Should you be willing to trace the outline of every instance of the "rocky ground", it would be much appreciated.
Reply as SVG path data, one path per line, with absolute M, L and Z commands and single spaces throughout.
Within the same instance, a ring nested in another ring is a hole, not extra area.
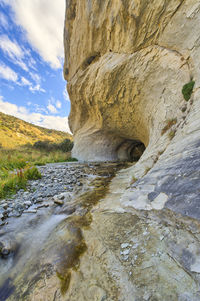
M 74 163 L 50 164 L 39 168 L 43 176 L 41 180 L 31 182 L 27 191 L 21 191 L 11 200 L 3 200 L 11 209 L 11 216 L 3 219 L 5 225 L 0 228 L 0 247 L 3 251 L 0 258 L 0 300 L 59 301 L 157 301 L 200 301 L 200 259 L 199 255 L 200 237 L 200 224 L 198 220 L 167 208 L 163 202 L 163 198 L 167 192 L 162 190 L 161 199 L 153 200 L 158 206 L 151 206 L 151 200 L 147 199 L 152 193 L 152 189 L 161 193 L 157 186 L 152 186 L 154 175 L 159 180 L 155 166 L 147 174 L 131 185 L 131 177 L 142 169 L 139 163 L 127 169 L 121 169 L 113 179 L 113 171 L 120 168 L 119 164 L 102 164 L 94 163 L 86 164 Z M 21 203 L 21 210 L 16 210 L 15 205 Z M 189 173 L 187 181 L 191 181 L 193 174 Z M 20 218 L 13 216 L 19 211 Z M 138 198 L 145 193 L 146 198 Z M 177 177 L 177 181 L 182 181 L 181 177 Z M 176 178 L 173 173 L 173 183 Z M 27 200 L 32 203 L 26 205 Z M 160 160 L 165 158 L 164 153 Z
M 42 175 L 42 179 L 30 181 L 26 190 L 20 189 L 17 194 L 9 198 L 4 199 L 0 201 L 0 226 L 2 226 L 7 222 L 9 217 L 20 217 L 24 213 L 36 213 L 39 208 L 48 207 L 53 204 L 62 205 L 64 202 L 64 198 L 68 197 L 75 191 L 81 190 L 84 182 L 90 178 L 91 181 L 97 173 L 97 169 L 99 166 L 99 164 L 91 164 L 69 163 L 55 163 L 53 164 L 48 164 L 44 166 L 38 167 Z

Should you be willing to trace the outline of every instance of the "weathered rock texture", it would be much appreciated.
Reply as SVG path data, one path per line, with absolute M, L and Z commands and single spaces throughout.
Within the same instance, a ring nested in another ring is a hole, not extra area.
M 195 301 L 200 300 L 200 182 L 200 33 L 200 2 L 195 0 L 157 0 L 153 1 L 141 0 L 107 0 L 103 1 L 93 0 L 67 0 L 65 31 L 65 52 L 66 56 L 64 72 L 68 83 L 68 90 L 72 105 L 70 124 L 75 140 L 73 155 L 82 160 L 113 160 L 130 158 L 132 149 L 137 141 L 143 142 L 146 149 L 138 163 L 134 166 L 120 173 L 111 185 L 110 193 L 94 211 L 91 227 L 84 234 L 88 248 L 81 261 L 79 272 L 73 273 L 73 277 L 66 300 L 110 300 L 125 301 L 162 300 Z M 186 102 L 181 92 L 183 86 L 193 78 L 196 83 L 190 101 Z M 162 134 L 162 130 L 174 117 L 178 121 Z M 130 185 L 133 177 L 136 182 Z
M 65 44 L 66 56 L 64 72 L 65 76 L 68 81 L 68 90 L 72 105 L 70 117 L 70 126 L 74 136 L 75 145 L 73 151 L 74 156 L 83 160 L 112 160 L 129 158 L 131 147 L 135 145 L 135 141 L 142 141 L 146 147 L 154 145 L 159 139 L 166 120 L 176 117 L 179 121 L 182 115 L 182 109 L 185 104 L 181 91 L 184 84 L 190 81 L 191 76 L 195 76 L 198 68 L 198 53 L 193 46 L 198 45 L 199 34 L 195 27 L 199 27 L 198 8 L 196 1 L 141 1 L 125 1 L 118 0 L 114 2 L 110 0 L 102 1 L 72 0 L 67 2 L 65 33 Z M 121 147 L 126 149 L 122 156 L 118 154 Z

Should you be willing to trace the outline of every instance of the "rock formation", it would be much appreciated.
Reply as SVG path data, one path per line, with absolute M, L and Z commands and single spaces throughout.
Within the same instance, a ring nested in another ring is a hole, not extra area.
M 200 301 L 200 180 L 200 30 L 200 3 L 196 0 L 107 0 L 103 1 L 93 0 L 67 0 L 65 28 L 65 61 L 64 72 L 71 101 L 70 127 L 74 135 L 74 144 L 73 155 L 81 160 L 96 161 L 130 159 L 136 143 L 143 143 L 146 149 L 137 164 L 119 173 L 110 187 L 110 194 L 93 211 L 93 221 L 90 228 L 84 231 L 84 235 L 88 249 L 81 261 L 78 273 L 74 272 L 73 277 L 66 300 L 133 301 L 154 300 Z M 185 101 L 182 91 L 183 85 L 195 80 L 195 85 L 189 101 Z
M 195 47 L 198 43 L 198 31 L 193 29 L 199 25 L 198 14 L 198 7 L 195 1 L 153 1 L 126 1 L 116 0 L 114 4 L 111 0 L 103 1 L 87 1 L 69 0 L 67 4 L 65 30 L 65 51 L 66 57 L 64 71 L 72 106 L 69 120 L 75 143 L 73 153 L 76 158 L 83 160 L 107 160 L 128 159 L 132 148 L 138 140 L 150 148 L 156 144 L 160 138 L 162 129 L 168 119 L 176 118 L 179 120 L 182 116 L 182 110 L 186 104 L 181 92 L 183 85 L 189 82 L 192 76 L 196 76 L 198 69 L 198 54 Z M 121 147 L 125 149 L 122 156 L 119 155 Z

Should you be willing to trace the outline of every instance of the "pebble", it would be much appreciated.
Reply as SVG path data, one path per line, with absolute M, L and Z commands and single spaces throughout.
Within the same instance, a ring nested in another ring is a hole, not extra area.
M 122 243 L 121 246 L 122 249 L 126 248 L 130 246 L 132 246 L 128 243 Z
M 0 200 L 0 227 L 5 224 L 5 219 L 12 217 L 20 217 L 24 211 L 24 213 L 36 213 L 37 209 L 50 206 L 46 202 L 53 202 L 58 205 L 62 206 L 65 202 L 65 204 L 71 200 L 71 195 L 73 191 L 78 189 L 81 190 L 83 185 L 82 181 L 89 175 L 97 175 L 99 166 L 94 164 L 88 165 L 90 164 L 73 163 L 69 163 L 61 163 L 47 164 L 44 166 L 39 166 L 38 168 L 42 175 L 42 179 L 30 181 L 27 187 L 27 190 L 20 189 L 13 197 Z M 39 204 L 36 208 L 35 204 Z M 33 204 L 35 207 L 32 208 Z
M 37 213 L 37 210 L 24 210 L 23 213 Z
M 59 199 L 54 199 L 54 203 L 58 205 L 63 205 L 64 203 L 64 201 Z
M 125 250 L 120 252 L 122 256 L 123 255 L 129 255 L 130 251 L 130 249 L 125 249 Z

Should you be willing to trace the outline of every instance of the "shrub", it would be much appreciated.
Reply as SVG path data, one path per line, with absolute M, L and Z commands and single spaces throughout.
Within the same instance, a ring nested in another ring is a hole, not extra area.
M 191 98 L 191 94 L 192 94 L 195 83 L 195 81 L 191 80 L 193 81 L 191 81 L 183 86 L 182 90 L 182 94 L 183 94 L 185 100 L 187 101 Z
M 53 143 L 47 140 L 43 141 L 40 141 L 40 140 L 34 143 L 33 147 L 40 150 L 50 151 L 54 151 L 59 150 L 65 152 L 71 151 L 71 150 L 73 147 L 73 143 L 70 139 L 66 139 L 59 143 Z
M 65 161 L 68 162 L 77 162 L 78 160 L 78 159 L 71 157 L 70 157 Z
M 42 141 L 38 140 L 40 141 L 35 142 L 33 146 L 35 148 L 40 150 L 44 150 L 51 151 L 53 147 L 52 146 L 50 142 L 51 141 L 45 140 L 46 141 Z
M 70 151 L 71 151 L 73 147 L 73 143 L 70 139 L 66 139 L 59 144 L 58 145 L 58 149 L 59 149 L 65 152 Z
M 32 167 L 25 170 L 21 169 L 19 171 L 18 169 L 16 174 L 14 173 L 8 174 L 6 178 L 1 181 L 0 182 L 0 199 L 13 194 L 17 192 L 17 190 L 26 188 L 27 182 L 29 180 L 34 180 L 39 179 L 41 178 L 41 174 L 36 167 Z
M 25 178 L 28 180 L 34 180 L 41 179 L 42 175 L 41 177 L 41 174 L 36 167 L 32 167 L 30 168 L 25 171 Z

